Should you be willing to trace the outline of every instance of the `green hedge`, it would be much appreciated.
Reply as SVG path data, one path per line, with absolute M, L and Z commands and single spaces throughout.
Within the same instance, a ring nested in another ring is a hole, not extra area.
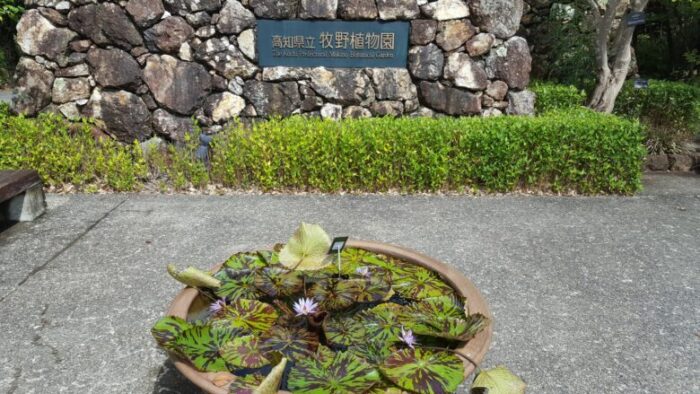
M 146 167 L 142 157 L 137 154 L 141 150 L 136 146 L 125 146 L 107 138 L 98 143 L 92 136 L 90 124 L 86 122 L 71 124 L 63 118 L 55 115 L 45 114 L 33 119 L 8 115 L 6 108 L 0 107 L 0 169 L 32 168 L 38 171 L 45 184 L 57 186 L 67 184 L 79 187 L 88 186 L 104 186 L 117 191 L 135 190 L 147 176 Z
M 626 83 L 616 102 L 615 113 L 627 117 L 641 120 L 648 128 L 648 139 L 647 144 L 651 152 L 662 152 L 672 153 L 681 149 L 681 144 L 695 134 L 700 133 L 700 87 L 680 82 L 649 80 L 649 89 L 634 89 L 633 82 Z
M 583 193 L 631 193 L 640 189 L 640 171 L 644 153 L 640 124 L 636 122 L 580 109 L 551 113 L 538 117 L 459 118 L 381 118 L 350 120 L 336 122 L 299 117 L 255 123 L 251 128 L 235 126 L 214 138 L 210 169 L 193 159 L 194 142 L 179 148 L 171 147 L 143 156 L 139 146 L 123 146 L 111 141 L 95 142 L 91 135 L 89 123 L 71 125 L 55 116 L 43 115 L 36 119 L 0 115 L 0 168 L 35 167 L 49 185 L 69 183 L 89 191 L 97 185 L 119 190 L 133 190 L 148 180 L 164 187 L 184 188 L 192 184 L 201 187 L 213 183 L 236 188 L 256 188 L 264 190 L 369 191 L 397 190 L 407 192 L 483 189 L 488 191 L 505 192 L 520 189 L 531 189 L 560 192 L 573 190 Z
M 586 92 L 572 85 L 564 85 L 550 82 L 536 81 L 530 85 L 530 89 L 537 94 L 535 107 L 538 114 L 543 114 L 551 111 L 577 108 L 585 105 Z
M 651 121 L 699 131 L 700 125 L 700 87 L 682 82 L 655 80 L 650 80 L 648 89 L 635 89 L 632 82 L 627 82 L 617 99 L 615 112 L 620 115 L 643 119 L 647 118 Z
M 579 109 L 565 112 L 554 112 L 538 117 L 462 118 L 423 119 L 407 118 L 381 118 L 334 122 L 299 117 L 256 124 L 251 130 L 240 128 L 231 130 L 215 142 L 212 176 L 227 185 L 241 187 L 259 187 L 266 190 L 285 189 L 383 191 L 393 189 L 410 192 L 420 191 L 459 190 L 465 187 L 475 187 L 502 192 L 521 188 L 559 191 L 574 190 L 585 193 L 630 193 L 639 189 L 641 164 L 644 154 L 641 129 L 638 123 Z

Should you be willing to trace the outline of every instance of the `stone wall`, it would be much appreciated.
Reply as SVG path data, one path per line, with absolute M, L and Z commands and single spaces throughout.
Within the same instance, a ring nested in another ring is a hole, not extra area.
M 532 60 L 526 40 L 516 36 L 523 10 L 523 0 L 434 0 L 171 0 L 135 0 L 96 2 L 89 0 L 26 0 L 28 10 L 18 24 L 17 42 L 24 55 L 17 68 L 17 96 L 13 109 L 31 116 L 41 111 L 55 111 L 69 118 L 88 116 L 103 119 L 109 132 L 122 141 L 145 140 L 154 134 L 180 141 L 195 119 L 209 132 L 216 132 L 234 118 L 262 118 L 274 115 L 308 114 L 331 118 L 395 115 L 418 116 L 532 114 L 535 95 L 527 90 Z M 411 20 L 410 43 L 407 68 L 357 69 L 258 67 L 256 63 L 255 27 L 257 18 L 282 19 Z

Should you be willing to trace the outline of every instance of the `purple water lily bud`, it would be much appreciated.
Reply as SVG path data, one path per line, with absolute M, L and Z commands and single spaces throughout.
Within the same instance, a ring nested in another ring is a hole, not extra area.
M 209 311 L 214 314 L 218 314 L 219 313 L 225 309 L 227 305 L 227 301 L 225 296 L 224 298 L 218 300 L 212 303 L 209 307 Z
M 369 277 L 371 274 L 368 266 L 363 266 L 361 267 L 356 268 L 356 273 L 364 277 Z
M 401 334 L 398 338 L 405 343 L 408 346 L 414 350 L 414 346 L 417 342 L 416 337 L 415 339 L 414 335 L 410 329 L 406 331 L 402 325 L 401 330 Z
M 296 316 L 309 315 L 315 314 L 318 310 L 318 304 L 311 298 L 301 298 L 294 303 L 293 307 L 295 312 L 296 312 Z

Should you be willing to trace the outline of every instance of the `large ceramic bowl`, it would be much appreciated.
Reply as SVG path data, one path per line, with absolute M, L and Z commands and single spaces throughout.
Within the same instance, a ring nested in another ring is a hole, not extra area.
M 468 310 L 471 314 L 480 313 L 489 318 L 490 324 L 473 338 L 457 349 L 463 357 L 465 378 L 473 372 L 476 364 L 481 362 L 489 348 L 493 331 L 493 319 L 486 302 L 472 282 L 459 272 L 453 268 L 432 258 L 406 248 L 372 241 L 349 240 L 347 246 L 366 250 L 386 255 L 427 268 L 439 274 L 441 278 L 455 289 L 457 293 L 466 298 L 468 302 Z M 213 382 L 214 374 L 197 371 L 189 362 L 170 355 L 175 366 L 184 376 L 206 392 L 213 394 L 228 394 L 227 390 L 216 386 Z M 196 308 L 195 304 L 199 298 L 197 289 L 186 288 L 175 297 L 167 312 L 167 315 L 187 318 L 190 311 Z M 283 390 L 279 393 L 288 393 Z

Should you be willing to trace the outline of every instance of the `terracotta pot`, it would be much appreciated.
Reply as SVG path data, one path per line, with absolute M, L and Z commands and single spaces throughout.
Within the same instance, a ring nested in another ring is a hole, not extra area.
M 475 368 L 474 363 L 479 364 L 483 359 L 490 346 L 493 330 L 493 319 L 486 302 L 472 282 L 457 270 L 432 258 L 406 248 L 372 241 L 349 240 L 346 246 L 358 248 L 394 257 L 429 269 L 439 274 L 444 281 L 450 285 L 462 296 L 468 299 L 468 308 L 470 313 L 480 313 L 488 317 L 491 323 L 472 339 L 461 346 L 457 350 L 464 362 L 464 372 L 465 378 L 473 372 Z M 215 374 L 198 372 L 189 362 L 170 355 L 176 368 L 189 380 L 208 393 L 215 394 L 227 394 L 228 391 L 213 384 L 212 380 Z M 186 318 L 191 308 L 197 299 L 198 291 L 191 288 L 186 288 L 175 297 L 168 310 L 167 315 Z M 284 390 L 278 393 L 289 393 Z

